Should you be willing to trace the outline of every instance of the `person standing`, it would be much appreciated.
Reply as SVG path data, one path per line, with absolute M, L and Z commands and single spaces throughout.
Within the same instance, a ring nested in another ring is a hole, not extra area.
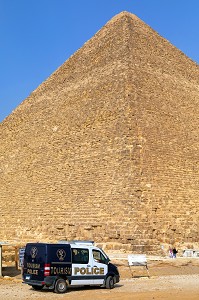
M 172 258 L 173 258 L 173 251 L 171 247 L 169 247 L 169 257 Z
M 176 256 L 178 252 L 174 246 L 173 251 L 173 258 L 176 258 Z

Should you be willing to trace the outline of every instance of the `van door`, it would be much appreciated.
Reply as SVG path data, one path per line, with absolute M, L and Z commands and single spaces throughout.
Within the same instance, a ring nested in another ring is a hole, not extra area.
M 32 244 L 34 243 L 28 243 L 25 250 L 24 257 L 23 275 L 23 279 L 26 281 L 43 281 L 44 279 L 44 266 L 46 262 L 46 246 L 47 245 L 38 243 Z
M 93 277 L 91 267 L 92 267 L 90 263 L 89 250 L 88 248 L 81 248 L 77 247 L 75 248 L 71 248 L 72 256 L 72 276 L 71 285 L 92 285 L 93 283 Z
M 72 267 L 71 258 L 71 248 L 69 244 L 50 244 L 52 245 L 48 245 L 48 254 L 47 258 L 50 263 L 50 275 L 56 276 L 60 276 L 61 275 L 63 277 L 71 276 L 71 265 Z
M 98 249 L 92 249 L 92 257 L 93 275 L 93 284 L 100 285 L 104 283 L 104 279 L 108 271 L 108 263 L 107 259 L 102 252 Z

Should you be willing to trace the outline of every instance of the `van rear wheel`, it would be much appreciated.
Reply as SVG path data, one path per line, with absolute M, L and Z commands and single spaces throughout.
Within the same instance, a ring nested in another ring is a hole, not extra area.
M 113 289 L 114 287 L 114 280 L 113 276 L 108 276 L 106 280 L 106 288 L 109 289 Z
M 60 278 L 56 281 L 54 291 L 56 293 L 65 293 L 67 291 L 68 285 L 66 281 L 64 279 Z

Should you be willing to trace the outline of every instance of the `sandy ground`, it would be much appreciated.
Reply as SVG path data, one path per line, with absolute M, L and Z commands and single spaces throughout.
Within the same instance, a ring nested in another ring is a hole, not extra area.
M 159 299 L 194 300 L 199 299 L 199 258 L 185 258 L 169 259 L 154 257 L 148 257 L 149 277 L 144 267 L 128 267 L 127 259 L 127 255 L 123 254 L 113 255 L 112 260 L 113 263 L 117 264 L 121 277 L 121 281 L 111 290 L 104 289 L 99 287 L 87 287 L 71 288 L 64 294 L 56 294 L 49 290 L 35 291 L 29 286 L 22 284 L 20 272 L 13 267 L 7 267 L 3 268 L 3 278 L 0 279 L 0 299 L 5 300 L 34 299 L 41 300 L 50 299 L 54 300 L 63 299 L 77 300 L 84 299 L 96 299 L 94 300 L 105 299 L 124 300 L 131 299 L 142 300 Z

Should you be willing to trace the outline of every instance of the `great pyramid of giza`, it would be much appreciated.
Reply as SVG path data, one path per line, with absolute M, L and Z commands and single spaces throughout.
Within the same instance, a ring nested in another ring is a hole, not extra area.
M 172 244 L 178 247 L 199 247 L 199 116 L 199 66 L 132 13 L 122 12 L 114 17 L 44 82 L 9 116 L 0 124 L 0 218 L 1 222 L 0 239 L 10 241 L 91 239 L 112 249 L 122 248 L 133 251 L 157 252 L 162 246 Z

